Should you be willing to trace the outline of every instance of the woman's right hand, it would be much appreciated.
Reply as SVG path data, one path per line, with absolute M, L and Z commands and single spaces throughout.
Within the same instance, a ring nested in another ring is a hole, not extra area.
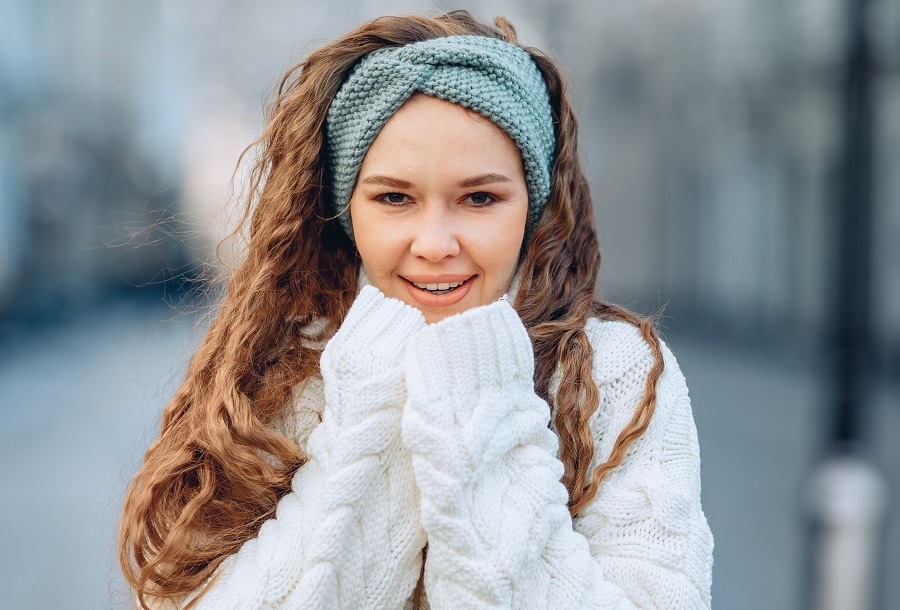
M 377 380 L 387 380 L 398 374 L 402 379 L 402 366 L 408 342 L 417 331 L 426 326 L 423 314 L 418 310 L 398 300 L 387 297 L 374 286 L 365 286 L 354 301 L 338 331 L 326 346 L 321 358 L 321 368 L 323 375 L 335 375 L 339 378 L 342 389 L 352 391 L 361 384 L 368 384 Z
M 401 416 L 406 397 L 403 364 L 408 339 L 426 324 L 421 313 L 397 300 L 387 298 L 374 287 L 363 287 L 340 328 L 322 353 L 321 364 L 326 403 L 321 424 L 313 430 L 306 447 L 308 461 L 295 473 L 291 492 L 280 500 L 275 518 L 263 524 L 256 539 L 248 541 L 239 552 L 223 563 L 212 589 L 199 600 L 198 608 L 400 608 L 412 592 L 419 577 L 426 538 L 422 527 L 410 452 L 401 441 Z

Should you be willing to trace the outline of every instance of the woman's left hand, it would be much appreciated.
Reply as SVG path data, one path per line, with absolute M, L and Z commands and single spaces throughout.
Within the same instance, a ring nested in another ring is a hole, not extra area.
M 408 399 L 403 418 L 404 443 L 415 452 L 427 453 L 440 463 L 441 469 L 453 474 L 453 485 L 466 485 L 516 446 L 536 444 L 551 452 L 556 450 L 556 438 L 547 428 L 549 408 L 533 391 L 533 355 L 530 339 L 517 313 L 504 298 L 489 305 L 477 307 L 419 330 L 409 343 L 406 360 L 406 379 Z M 444 439 L 442 444 L 429 436 L 435 434 Z
M 567 492 L 560 482 L 562 465 L 556 457 L 557 439 L 548 428 L 549 408 L 533 391 L 533 350 L 523 323 L 509 303 L 503 300 L 459 314 L 419 330 L 408 346 L 406 368 L 408 399 L 402 419 L 403 441 L 412 451 L 413 467 L 420 494 L 422 522 L 430 541 L 425 584 L 433 607 L 520 607 L 538 602 L 519 599 L 524 590 L 518 581 L 534 577 L 535 563 L 556 529 L 572 526 L 566 505 Z

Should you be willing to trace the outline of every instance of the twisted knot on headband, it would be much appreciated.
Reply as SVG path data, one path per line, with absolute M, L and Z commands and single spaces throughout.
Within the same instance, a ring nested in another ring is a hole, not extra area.
M 332 206 L 348 235 L 353 236 L 347 209 L 364 156 L 386 122 L 414 92 L 419 92 L 455 103 L 479 113 L 503 129 L 515 142 L 522 156 L 529 198 L 529 211 L 526 234 L 531 234 L 549 197 L 555 142 L 552 113 L 547 89 L 541 73 L 529 54 L 519 47 L 499 39 L 480 36 L 451 36 L 373 51 L 359 60 L 349 73 L 330 106 L 326 120 L 326 151 L 333 190 Z

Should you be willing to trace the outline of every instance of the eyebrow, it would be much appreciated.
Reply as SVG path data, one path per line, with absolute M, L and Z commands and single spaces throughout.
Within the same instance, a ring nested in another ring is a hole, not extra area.
M 466 179 L 459 182 L 458 186 L 462 188 L 468 188 L 475 187 L 487 184 L 503 182 L 511 182 L 512 180 L 508 177 L 504 175 L 495 173 L 486 174 Z
M 362 183 L 367 184 L 375 184 L 382 185 L 394 188 L 408 189 L 413 185 L 406 181 L 382 175 L 373 175 L 362 180 Z
M 504 175 L 496 173 L 489 173 L 465 179 L 458 183 L 458 187 L 463 188 L 470 188 L 492 183 L 511 182 L 510 178 Z M 387 186 L 392 188 L 407 189 L 413 187 L 410 182 L 384 175 L 374 175 L 361 180 L 365 184 L 373 184 Z

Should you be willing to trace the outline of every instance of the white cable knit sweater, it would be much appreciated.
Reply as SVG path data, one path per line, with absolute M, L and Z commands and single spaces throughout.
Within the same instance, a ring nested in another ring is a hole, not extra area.
M 299 608 L 407 608 L 422 571 L 423 548 L 428 545 L 424 571 L 425 592 L 431 608 L 617 608 L 709 608 L 712 538 L 700 504 L 699 449 L 685 382 L 670 352 L 664 348 L 666 369 L 659 383 L 657 409 L 647 432 L 633 445 L 624 463 L 604 481 L 595 500 L 572 521 L 567 509 L 557 437 L 548 425 L 551 410 L 534 392 L 532 346 L 518 315 L 505 299 L 426 326 L 420 312 L 367 286 L 361 291 L 342 326 L 324 350 L 321 362 L 323 384 L 313 379 L 295 394 L 295 408 L 282 427 L 305 447 L 310 458 L 293 479 L 293 491 L 280 501 L 276 517 L 263 525 L 258 535 L 222 564 L 214 585 L 196 606 L 202 609 Z M 595 351 L 593 370 L 602 401 L 592 420 L 596 464 L 608 456 L 615 438 L 636 409 L 653 358 L 637 330 L 623 323 L 592 320 L 585 327 Z

